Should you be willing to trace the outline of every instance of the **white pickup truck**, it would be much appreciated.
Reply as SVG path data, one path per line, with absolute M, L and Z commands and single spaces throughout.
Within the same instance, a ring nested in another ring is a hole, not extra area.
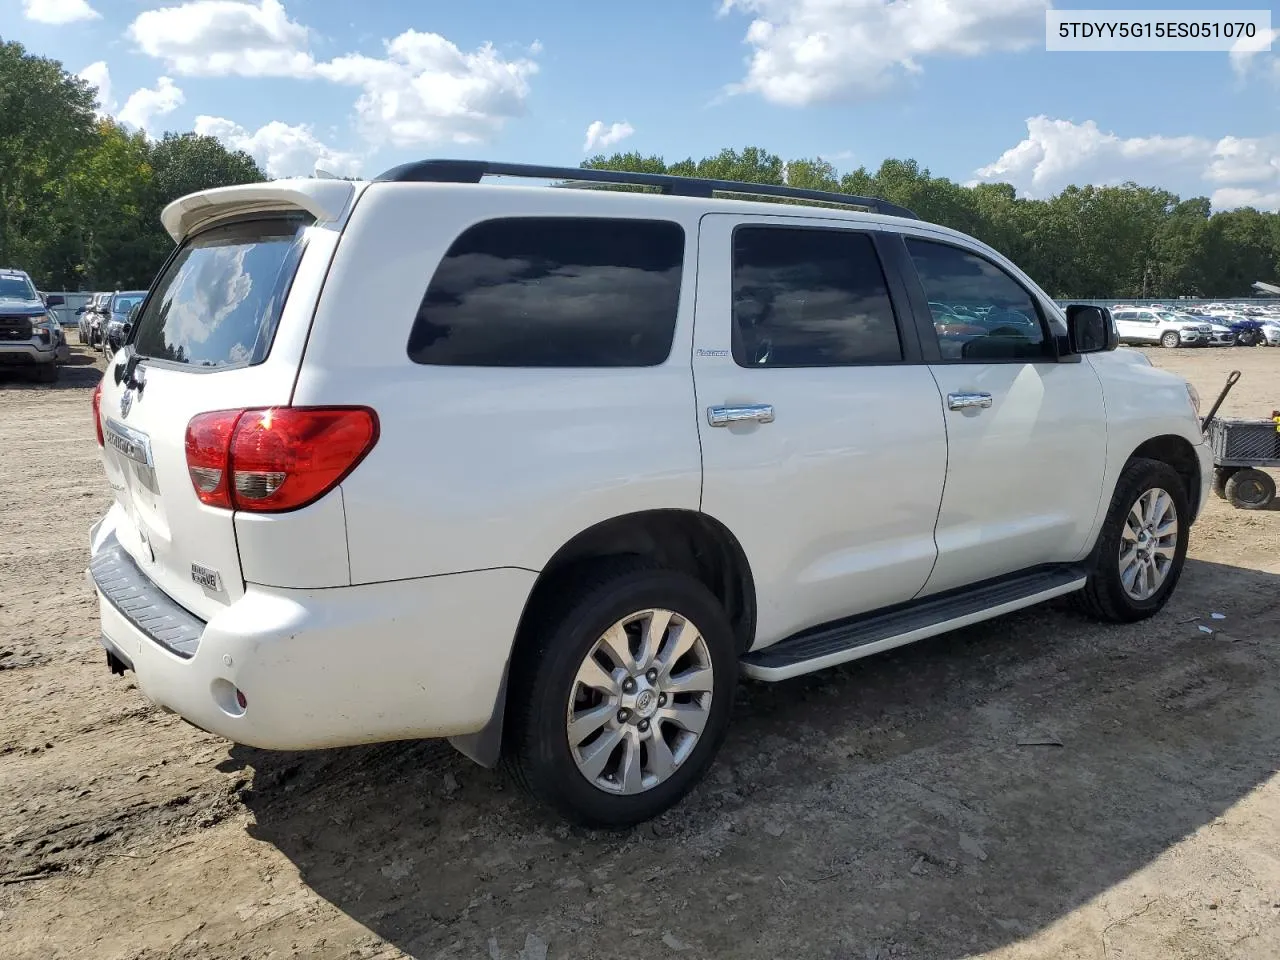
M 419 161 L 368 182 L 302 179 L 209 190 L 173 202 L 162 221 L 178 243 L 94 396 L 94 419 L 115 504 L 92 531 L 89 577 L 99 595 L 103 641 L 113 671 L 134 670 L 142 692 L 201 728 L 260 748 L 297 749 L 441 736 L 486 766 L 503 759 L 534 796 L 578 822 L 615 826 L 639 822 L 676 803 L 706 772 L 725 734 L 739 674 L 770 683 L 836 665 L 1070 593 L 1090 615 L 1121 624 L 1156 614 L 1174 590 L 1213 469 L 1188 383 L 1118 345 L 1107 311 L 1085 306 L 1062 309 L 999 251 L 881 200 L 739 183 L 464 161 Z M 488 175 L 648 186 L 648 192 L 486 184 Z M 782 195 L 790 206 L 723 197 L 724 193 Z

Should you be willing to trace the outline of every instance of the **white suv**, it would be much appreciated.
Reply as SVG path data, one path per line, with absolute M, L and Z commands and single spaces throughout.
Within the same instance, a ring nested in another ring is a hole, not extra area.
M 303 179 L 209 190 L 170 204 L 162 220 L 178 243 L 95 396 L 95 420 L 115 504 L 93 530 L 91 567 L 111 669 L 132 669 L 147 696 L 205 730 L 258 747 L 296 749 L 441 736 L 482 764 L 504 758 L 530 792 L 578 822 L 632 824 L 673 805 L 707 770 L 726 730 L 738 674 L 770 682 L 829 667 L 1069 593 L 1101 619 L 1124 623 L 1153 615 L 1173 591 L 1213 469 L 1187 382 L 1117 344 L 1106 310 L 1058 306 L 1006 258 L 976 240 L 878 200 L 706 180 L 469 162 L 421 161 L 367 183 Z M 661 194 L 480 183 L 492 173 L 647 185 Z M 715 198 L 726 191 L 846 204 L 844 209 Z M 931 300 L 959 319 L 935 324 Z
M 1209 323 L 1168 311 L 1145 308 L 1112 309 L 1112 316 L 1122 343 L 1157 344 L 1167 348 L 1175 348 L 1181 346 L 1207 346 L 1213 342 L 1213 326 Z

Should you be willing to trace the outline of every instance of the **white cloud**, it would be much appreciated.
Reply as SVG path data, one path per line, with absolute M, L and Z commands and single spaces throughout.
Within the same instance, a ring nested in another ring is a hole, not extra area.
M 790 106 L 870 96 L 880 92 L 905 73 L 921 73 L 923 60 L 938 57 L 974 57 L 996 50 L 1015 50 L 1043 42 L 1047 0 L 919 0 L 887 3 L 883 0 L 722 0 L 721 16 L 736 11 L 753 17 L 744 40 L 752 49 L 745 79 L 729 87 L 729 93 L 754 92 L 772 102 Z
M 217 137 L 228 149 L 245 151 L 255 158 L 270 177 L 311 176 L 317 163 L 326 170 L 340 176 L 356 176 L 360 173 L 361 159 L 358 155 L 335 150 L 317 139 L 308 125 L 291 126 L 280 121 L 272 121 L 252 133 L 235 122 L 224 118 L 201 115 L 196 118 L 194 127 L 195 133 Z
M 376 144 L 387 142 L 402 146 L 432 143 L 479 143 L 493 137 L 509 119 L 523 114 L 530 92 L 529 80 L 539 69 L 533 59 L 542 49 L 536 41 L 523 54 L 507 58 L 488 42 L 467 53 L 439 34 L 409 30 L 385 43 L 386 56 L 343 55 L 327 62 L 317 62 L 311 51 L 312 32 L 289 16 L 280 0 L 193 0 L 140 14 L 129 27 L 128 34 L 144 53 L 162 60 L 174 74 L 189 76 L 223 76 L 320 78 L 361 89 L 355 105 L 356 118 L 367 139 Z
M 1249 138 L 1226 136 L 1216 140 L 1194 136 L 1123 137 L 1101 130 L 1093 120 L 1080 123 L 1040 116 L 1027 119 L 1027 137 L 992 163 L 975 171 L 976 182 L 1009 182 L 1026 196 L 1045 197 L 1071 184 L 1113 185 L 1129 180 L 1147 184 L 1177 182 L 1194 184 L 1194 189 L 1210 194 L 1215 207 L 1224 208 L 1248 204 L 1273 209 L 1280 205 L 1280 136 Z
M 386 43 L 387 56 L 382 59 L 350 54 L 316 66 L 316 74 L 334 82 L 362 87 L 362 93 L 356 104 L 357 117 L 367 137 L 374 143 L 389 142 L 401 146 L 432 143 L 471 144 L 486 141 L 498 132 L 508 119 L 523 115 L 530 92 L 529 80 L 539 68 L 531 58 L 504 59 L 491 44 L 484 44 L 472 52 L 464 52 L 441 35 L 408 30 Z
M 603 121 L 597 120 L 588 125 L 583 149 L 584 153 L 614 145 L 634 134 L 635 130 L 627 121 L 617 122 L 607 125 Z
M 23 0 L 24 13 L 27 19 L 45 24 L 60 25 L 81 21 L 100 19 L 101 15 L 84 0 Z
M 131 94 L 115 118 L 123 125 L 142 130 L 149 134 L 153 133 L 152 122 L 155 118 L 171 113 L 186 101 L 181 89 L 177 87 L 171 78 L 164 76 L 158 78 L 156 88 L 141 88 Z
M 96 89 L 96 113 L 101 117 L 108 115 L 114 110 L 116 105 L 111 96 L 112 90 L 110 73 L 106 61 L 97 61 L 85 67 L 77 76 Z
M 1239 78 L 1245 79 L 1256 73 L 1269 73 L 1273 79 L 1280 83 L 1280 57 L 1274 53 L 1275 49 L 1280 43 L 1280 29 L 1273 29 L 1268 33 L 1259 34 L 1253 38 L 1243 37 L 1236 42 L 1229 53 L 1229 59 L 1232 67 Z M 1269 48 L 1273 51 L 1271 56 L 1264 55 Z
M 307 49 L 310 37 L 310 30 L 288 17 L 280 0 L 261 0 L 257 3 L 234 0 L 195 0 L 188 3 L 143 12 L 128 26 L 128 35 L 144 53 L 162 60 L 176 74 L 190 76 L 309 76 L 315 64 Z

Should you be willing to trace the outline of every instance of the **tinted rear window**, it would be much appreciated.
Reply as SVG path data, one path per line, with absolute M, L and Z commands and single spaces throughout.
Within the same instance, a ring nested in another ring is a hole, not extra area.
M 283 304 L 302 250 L 301 232 L 311 220 L 298 216 L 240 222 L 213 228 L 188 240 L 165 269 L 136 325 L 133 346 L 141 356 L 204 367 L 255 364 L 264 359 L 270 348 Z
M 457 238 L 438 267 L 421 304 L 408 343 L 409 358 L 420 364 L 511 367 L 633 367 L 659 365 L 668 357 L 673 340 L 680 289 L 685 238 L 683 229 L 673 222 L 597 218 L 513 218 L 488 221 L 469 228 Z

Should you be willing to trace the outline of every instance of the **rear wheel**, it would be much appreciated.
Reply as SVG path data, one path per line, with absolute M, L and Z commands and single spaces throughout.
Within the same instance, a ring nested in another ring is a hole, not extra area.
M 577 580 L 536 616 L 521 656 L 512 665 L 506 762 L 518 783 L 536 799 L 585 826 L 620 828 L 650 819 L 676 803 L 702 778 L 719 748 L 727 727 L 738 667 L 733 631 L 718 600 L 699 582 L 686 575 L 636 562 L 609 563 Z
M 1225 497 L 1237 508 L 1249 510 L 1265 509 L 1272 503 L 1276 494 L 1276 484 L 1274 479 L 1264 471 L 1252 468 L 1245 468 L 1235 471 L 1225 482 Z
M 1161 337 L 1160 342 L 1163 347 L 1170 349 L 1176 348 L 1180 346 L 1180 335 L 1175 331 L 1167 331 Z
M 1134 459 L 1128 463 L 1120 475 L 1094 554 L 1094 568 L 1083 591 L 1078 596 L 1083 611 L 1098 619 L 1115 622 L 1132 622 L 1152 616 L 1163 608 L 1181 575 L 1188 543 L 1190 507 L 1181 476 L 1166 463 L 1147 459 Z

